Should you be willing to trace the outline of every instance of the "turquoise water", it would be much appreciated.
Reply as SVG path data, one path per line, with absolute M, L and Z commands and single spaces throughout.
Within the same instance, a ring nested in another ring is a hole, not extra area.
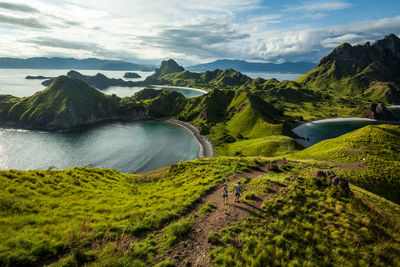
M 116 122 L 103 124 L 63 133 L 54 133 L 7 129 L 0 129 L 0 169 L 47 169 L 51 166 L 61 169 L 79 166 L 87 166 L 111 168 L 116 169 L 122 172 L 135 173 L 155 169 L 181 161 L 191 160 L 196 157 L 199 147 L 198 142 L 192 134 L 183 128 L 166 122 L 158 121 L 141 121 L 139 122 Z
M 369 125 L 374 125 L 383 124 L 382 122 L 372 121 L 348 120 L 346 121 L 332 121 L 313 123 L 304 127 L 302 134 L 306 140 L 302 139 L 296 139 L 297 142 L 307 147 L 311 146 L 321 141 L 332 138 L 335 138 L 347 133 Z
M 400 120 L 400 106 L 392 106 L 390 107 L 389 105 L 388 109 L 394 116 Z

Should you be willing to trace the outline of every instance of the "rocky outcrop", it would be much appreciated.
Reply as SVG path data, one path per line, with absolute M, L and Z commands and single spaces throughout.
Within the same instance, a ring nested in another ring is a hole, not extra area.
M 160 80 L 163 76 L 167 74 L 180 72 L 185 71 L 183 67 L 178 65 L 177 62 L 172 59 L 169 59 L 169 60 L 161 62 L 160 68 L 156 69 L 156 72 L 145 79 L 144 84 L 148 84 L 149 85 L 154 84 L 158 84 L 162 83 L 162 79 L 160 82 Z
M 372 104 L 366 108 L 366 117 L 371 119 L 382 120 L 387 121 L 396 120 L 396 119 L 388 110 L 383 104 Z
M 348 196 L 352 195 L 352 192 L 349 185 L 348 180 L 340 176 L 336 176 L 334 172 L 330 170 L 326 172 L 324 171 L 318 170 L 313 180 L 314 184 L 320 187 L 329 185 L 338 187 Z

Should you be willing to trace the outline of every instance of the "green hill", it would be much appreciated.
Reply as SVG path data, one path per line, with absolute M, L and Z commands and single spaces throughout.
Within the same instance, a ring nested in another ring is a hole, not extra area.
M 400 155 L 396 152 L 400 150 L 400 127 L 391 125 L 371 125 L 341 136 L 337 138 L 325 140 L 301 151 L 295 154 L 296 157 L 307 158 L 330 161 L 337 161 L 345 163 L 360 163 L 358 164 L 348 164 L 349 168 L 340 172 L 349 177 L 351 182 L 365 189 L 375 193 L 400 204 L 400 180 L 399 176 L 400 168 Z
M 327 91 L 338 94 L 361 95 L 375 101 L 380 101 L 386 103 L 400 103 L 400 39 L 392 33 L 383 39 L 377 41 L 372 45 L 369 44 L 352 46 L 346 43 L 341 45 L 333 50 L 329 55 L 320 60 L 318 67 L 309 72 L 297 80 L 303 86 L 310 89 Z
M 107 96 L 77 79 L 65 76 L 60 76 L 46 89 L 37 93 L 30 97 L 15 99 L 8 99 L 8 102 L 13 104 L 8 111 L 2 113 L 2 120 L 16 125 L 25 128 L 49 130 L 68 129 L 74 126 L 95 122 L 101 120 L 112 118 L 116 113 L 116 109 L 119 99 L 114 96 Z

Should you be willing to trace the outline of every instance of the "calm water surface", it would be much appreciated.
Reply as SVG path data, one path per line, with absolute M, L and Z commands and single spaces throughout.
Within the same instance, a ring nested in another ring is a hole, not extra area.
M 145 121 L 143 122 L 116 122 L 103 124 L 63 133 L 53 133 L 22 130 L 0 129 L 0 169 L 46 169 L 53 165 L 59 169 L 69 168 L 77 166 L 87 166 L 113 168 L 123 172 L 135 173 L 155 169 L 181 161 L 193 160 L 199 151 L 199 144 L 192 134 L 183 128 L 166 122 L 158 121 Z

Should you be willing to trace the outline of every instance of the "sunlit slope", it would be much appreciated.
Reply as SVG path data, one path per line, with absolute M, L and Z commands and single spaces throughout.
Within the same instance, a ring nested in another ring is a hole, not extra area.
M 400 151 L 400 127 L 392 125 L 371 125 L 341 136 L 337 138 L 325 140 L 301 151 L 296 153 L 296 157 L 318 159 L 318 160 L 337 161 L 350 163 L 359 162 L 363 167 L 358 167 L 355 165 L 350 169 L 342 170 L 343 174 L 349 175 L 353 183 L 394 201 L 400 202 L 400 154 L 397 152 Z

